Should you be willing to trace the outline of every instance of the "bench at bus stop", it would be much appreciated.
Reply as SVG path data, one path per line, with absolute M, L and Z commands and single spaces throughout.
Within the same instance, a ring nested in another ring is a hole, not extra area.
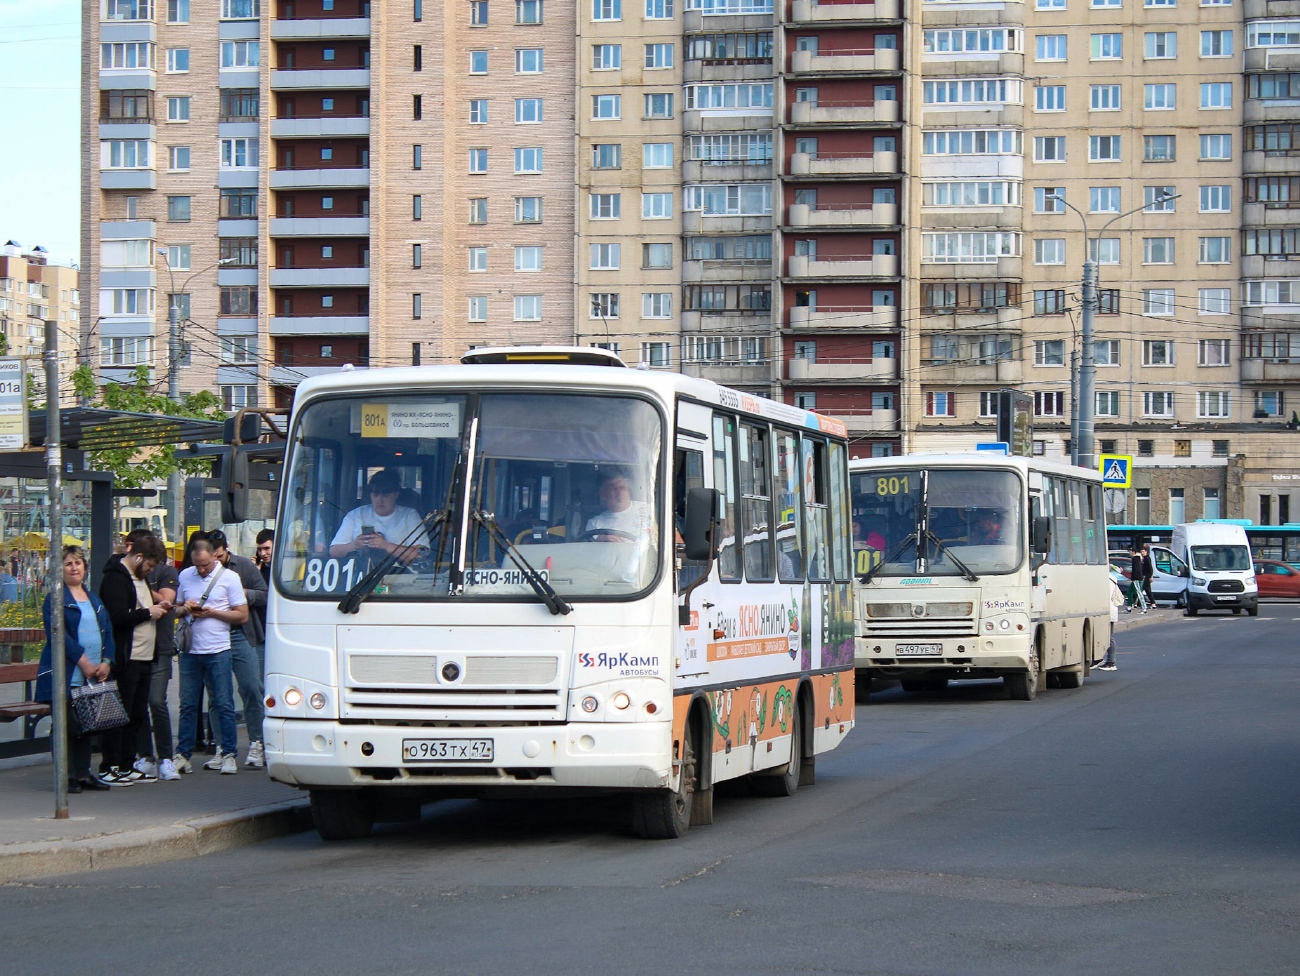
M 0 742 L 0 759 L 44 751 L 49 747 L 48 736 L 37 737 L 35 733 L 38 722 L 50 713 L 50 706 L 46 703 L 33 701 L 32 697 L 39 667 L 37 662 L 0 664 L 0 688 L 15 685 L 22 685 L 21 700 L 0 702 L 0 722 L 7 723 L 21 720 L 23 724 L 22 739 Z

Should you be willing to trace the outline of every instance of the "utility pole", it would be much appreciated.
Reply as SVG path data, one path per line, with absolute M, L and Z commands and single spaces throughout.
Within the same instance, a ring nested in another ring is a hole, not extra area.
M 181 346 L 179 296 L 173 290 L 169 307 L 168 376 L 168 397 L 174 404 L 180 400 L 180 368 Z M 181 475 L 178 467 L 169 474 L 168 487 L 172 502 L 172 513 L 171 540 L 181 544 L 185 544 L 183 502 L 181 498 Z
M 60 394 L 58 350 L 58 321 L 45 321 L 44 353 L 46 381 L 46 432 L 45 439 L 48 491 L 48 523 L 49 537 L 47 586 L 50 602 L 50 635 L 52 675 L 52 694 L 51 713 L 54 739 L 55 819 L 68 819 L 68 781 L 67 664 L 65 656 L 64 612 L 63 601 L 61 476 L 62 472 Z
M 1077 465 L 1090 469 L 1096 468 L 1094 445 L 1095 419 L 1095 393 L 1094 319 L 1098 305 L 1097 280 L 1097 264 L 1088 253 L 1083 264 L 1082 295 L 1082 347 L 1078 389 L 1078 428 L 1076 436 Z M 1085 247 L 1091 246 L 1085 240 Z
M 1078 352 L 1072 340 L 1070 356 L 1070 390 L 1071 402 L 1070 423 L 1071 463 L 1077 466 L 1079 462 L 1079 422 L 1080 410 L 1079 406 L 1078 361 Z

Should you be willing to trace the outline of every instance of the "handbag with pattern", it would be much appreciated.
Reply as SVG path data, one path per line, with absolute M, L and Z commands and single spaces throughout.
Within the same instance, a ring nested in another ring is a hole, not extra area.
M 74 728 L 69 730 L 72 735 L 79 736 L 109 731 L 129 724 L 129 720 L 118 691 L 116 681 L 109 680 L 97 684 L 89 681 L 85 685 L 73 687 L 70 692 Z

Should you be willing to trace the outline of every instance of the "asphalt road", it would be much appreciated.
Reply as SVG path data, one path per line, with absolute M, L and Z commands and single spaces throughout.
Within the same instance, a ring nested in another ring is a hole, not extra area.
M 819 761 L 818 785 L 789 799 L 719 797 L 715 824 L 674 843 L 632 839 L 614 802 L 444 803 L 428 807 L 423 823 L 383 829 L 367 842 L 327 845 L 306 834 L 187 862 L 0 887 L 0 970 L 5 973 L 382 974 L 761 974 L 772 973 L 1293 974 L 1300 970 L 1300 652 L 1295 639 L 1300 607 L 1268 605 L 1259 616 L 1183 619 L 1122 634 L 1118 672 L 1094 673 L 1080 691 L 1043 691 L 1032 704 L 1007 701 L 998 682 L 964 683 L 927 698 L 886 690 L 858 709 L 858 728 L 845 746 Z

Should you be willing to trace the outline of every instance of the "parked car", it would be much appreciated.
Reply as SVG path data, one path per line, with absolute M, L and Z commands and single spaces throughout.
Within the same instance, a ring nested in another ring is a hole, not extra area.
M 1150 549 L 1153 567 L 1152 595 L 1156 603 L 1170 603 L 1179 607 L 1185 606 L 1188 578 L 1185 572 L 1186 563 L 1165 546 L 1151 545 Z M 1127 581 L 1131 576 L 1132 553 L 1122 550 L 1115 550 L 1108 553 L 1110 564 L 1121 571 Z
M 1300 599 L 1300 571 L 1284 562 L 1267 559 L 1256 559 L 1253 564 L 1260 597 L 1280 597 Z

